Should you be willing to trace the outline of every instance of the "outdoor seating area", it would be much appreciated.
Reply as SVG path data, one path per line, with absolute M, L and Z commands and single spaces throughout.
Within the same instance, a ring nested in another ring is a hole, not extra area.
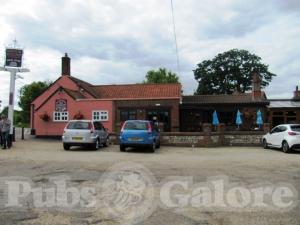
M 237 130 L 237 131 L 241 130 L 243 123 L 242 114 L 238 109 L 237 113 L 236 111 L 235 124 L 226 124 L 226 130 L 228 131 L 232 131 Z M 260 110 L 258 110 L 256 114 L 256 118 L 255 121 L 250 128 L 250 130 L 255 131 L 261 131 L 263 128 L 263 119 L 262 114 Z M 212 117 L 212 124 L 214 128 L 213 130 L 215 131 L 219 130 L 216 128 L 219 126 L 220 122 L 219 120 L 217 111 L 215 110 Z M 234 119 L 233 117 L 232 119 Z

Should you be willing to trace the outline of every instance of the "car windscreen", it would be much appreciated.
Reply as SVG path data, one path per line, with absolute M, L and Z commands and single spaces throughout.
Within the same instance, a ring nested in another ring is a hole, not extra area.
M 140 121 L 127 121 L 124 126 L 124 130 L 147 130 L 148 128 L 148 122 Z
M 296 132 L 300 132 L 300 125 L 292 125 L 291 128 L 291 130 Z
M 76 129 L 81 130 L 90 129 L 91 127 L 91 126 L 90 122 L 87 122 L 77 121 L 75 122 L 70 122 L 67 127 L 67 129 Z

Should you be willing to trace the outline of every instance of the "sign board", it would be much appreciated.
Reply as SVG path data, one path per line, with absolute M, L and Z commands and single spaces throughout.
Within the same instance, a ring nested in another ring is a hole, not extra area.
M 21 49 L 7 48 L 6 51 L 6 55 L 5 66 L 10 67 L 20 67 L 22 66 L 22 62 L 23 50 Z
M 65 99 L 57 99 L 55 102 L 55 111 L 60 112 L 68 111 L 67 110 L 67 100 Z

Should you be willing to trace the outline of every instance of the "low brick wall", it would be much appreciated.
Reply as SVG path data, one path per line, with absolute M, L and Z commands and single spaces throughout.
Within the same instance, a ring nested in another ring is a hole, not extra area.
M 213 132 L 209 133 L 205 132 L 165 132 L 161 133 L 161 146 L 172 146 L 193 147 L 209 147 L 232 146 L 257 146 L 261 145 L 262 136 L 266 133 L 262 131 L 235 131 L 233 132 Z M 118 135 L 114 134 L 111 134 L 111 144 L 118 144 L 119 140 L 118 139 Z
M 254 131 L 256 132 L 232 132 L 224 133 L 224 140 L 223 145 L 226 146 L 258 146 L 262 145 L 262 136 L 267 132 L 258 131 Z
M 207 147 L 230 146 L 257 146 L 261 145 L 261 139 L 265 132 L 260 131 L 250 132 L 242 131 L 237 132 L 213 132 L 208 134 L 206 133 L 161 133 L 161 145 L 172 146 Z
M 161 145 L 170 146 L 175 146 L 202 147 L 209 147 L 220 146 L 220 136 L 218 135 L 214 135 L 212 134 L 208 135 L 202 132 L 201 133 L 187 132 L 178 132 L 174 133 L 161 133 Z

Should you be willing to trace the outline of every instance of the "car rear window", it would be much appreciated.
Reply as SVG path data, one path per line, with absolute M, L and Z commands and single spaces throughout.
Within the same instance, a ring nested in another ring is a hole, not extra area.
M 147 130 L 148 128 L 148 122 L 138 121 L 130 121 L 126 122 L 124 126 L 124 130 Z
M 292 131 L 300 132 L 300 125 L 292 125 L 291 128 Z
M 91 127 L 91 123 L 89 122 L 85 122 L 79 121 L 81 122 L 77 121 L 79 122 L 70 122 L 67 127 L 67 129 L 77 129 L 81 130 L 90 129 Z

